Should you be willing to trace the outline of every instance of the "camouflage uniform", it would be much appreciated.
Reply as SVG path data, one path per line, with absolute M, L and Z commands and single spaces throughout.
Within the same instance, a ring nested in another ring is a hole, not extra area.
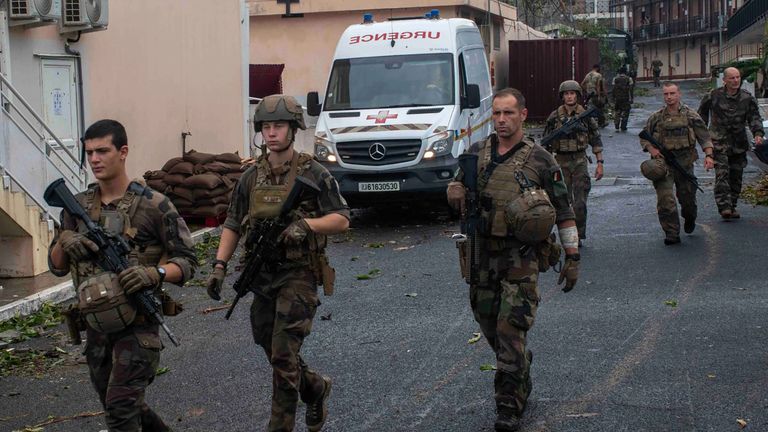
M 661 69 L 663 65 L 662 61 L 658 59 L 656 59 L 651 62 L 654 82 L 654 86 L 656 87 L 660 87 L 660 81 Z
M 634 83 L 630 77 L 623 73 L 619 73 L 612 81 L 614 102 L 615 107 L 614 114 L 614 122 L 616 131 L 620 129 L 626 131 L 627 127 L 628 118 L 631 110 L 632 98 L 631 94 Z
M 153 381 L 163 346 L 159 334 L 158 325 L 139 313 L 133 323 L 123 330 L 113 333 L 102 333 L 88 325 L 86 329 L 87 339 L 85 353 L 90 372 L 90 377 L 106 413 L 106 423 L 109 431 L 119 432 L 148 431 L 166 431 L 170 430 L 155 412 L 150 409 L 144 399 L 145 389 Z M 193 276 L 197 263 L 189 230 L 169 199 L 162 194 L 144 186 L 143 180 L 134 180 L 125 196 L 108 204 L 101 204 L 97 184 L 90 185 L 87 191 L 76 195 L 76 198 L 94 220 L 98 220 L 106 230 L 110 229 L 102 213 L 114 212 L 123 213 L 130 222 L 130 228 L 123 233 L 130 238 L 135 246 L 129 257 L 130 264 L 155 266 L 167 262 L 176 264 L 182 270 L 182 284 Z M 71 271 L 75 287 L 86 278 L 104 272 L 90 261 L 71 263 L 71 268 L 62 270 L 53 267 L 49 258 L 49 266 L 52 273 L 62 277 Z M 61 220 L 61 230 L 78 230 L 85 233 L 85 226 L 63 210 Z M 136 206 L 129 209 L 121 207 L 129 202 Z M 58 240 L 58 236 L 54 239 L 50 251 Z M 163 257 L 167 257 L 167 261 L 161 261 Z
M 562 138 L 553 142 L 551 148 L 556 160 L 562 171 L 576 217 L 576 222 L 580 239 L 586 239 L 587 207 L 587 198 L 591 188 L 591 181 L 588 166 L 588 162 L 585 150 L 591 144 L 594 155 L 603 151 L 602 143 L 598 127 L 594 118 L 582 120 L 583 126 L 582 130 L 566 138 Z M 585 111 L 581 105 L 577 105 L 575 110 L 569 115 L 564 104 L 557 108 L 547 119 L 543 135 L 547 136 L 560 127 L 567 121 Z
M 495 231 L 488 220 L 484 220 L 478 237 L 480 256 L 480 281 L 470 286 L 470 302 L 475 319 L 496 355 L 497 369 L 494 381 L 496 405 L 499 411 L 505 410 L 519 417 L 523 413 L 531 390 L 530 369 L 532 354 L 526 348 L 526 334 L 533 324 L 540 298 L 537 285 L 539 269 L 535 247 L 522 247 L 523 243 L 510 235 L 502 236 L 491 235 Z M 497 167 L 486 181 L 482 181 L 489 161 L 484 160 L 486 155 L 495 163 L 511 168 L 515 162 L 515 153 L 522 151 L 529 145 L 533 146 L 522 169 L 531 182 L 541 187 L 547 192 L 556 211 L 556 222 L 575 219 L 568 198 L 567 189 L 562 179 L 562 174 L 553 157 L 545 150 L 528 137 L 502 156 L 498 156 L 496 134 L 483 142 L 473 144 L 469 152 L 479 154 L 479 189 L 481 206 L 503 212 L 504 205 L 493 200 L 488 194 L 488 190 L 507 187 L 502 169 Z M 457 181 L 463 177 L 460 171 Z
M 606 102 L 605 99 L 606 95 L 602 93 L 604 86 L 602 73 L 592 70 L 586 75 L 581 84 L 585 91 L 586 97 L 588 97 L 588 102 L 587 107 L 591 107 L 593 106 L 599 110 L 599 114 L 597 117 L 597 123 L 600 127 L 604 127 L 606 124 L 606 119 L 603 111 Z
M 681 166 L 692 176 L 694 161 L 699 157 L 694 146 L 697 140 L 702 150 L 713 147 L 705 124 L 697 113 L 682 103 L 677 113 L 669 113 L 666 106 L 649 117 L 644 129 L 666 148 L 672 152 Z M 667 166 L 667 175 L 664 179 L 653 182 L 657 196 L 657 210 L 659 221 L 667 239 L 672 240 L 679 239 L 680 225 L 675 194 L 680 203 L 682 218 L 694 222 L 697 216 L 696 191 L 695 186 L 672 167 Z M 641 140 L 641 145 L 644 151 L 648 151 L 651 144 L 645 140 Z
M 720 212 L 727 209 L 735 210 L 737 206 L 737 201 L 741 191 L 743 171 L 747 164 L 747 158 L 746 153 L 750 147 L 749 140 L 747 136 L 745 126 L 749 127 L 753 135 L 764 136 L 761 116 L 756 100 L 748 91 L 741 89 L 733 96 L 728 95 L 725 88 L 717 88 L 704 97 L 699 108 L 698 113 L 704 121 L 711 120 L 710 127 L 714 149 L 714 156 L 716 180 L 714 189 L 715 201 Z
M 324 382 L 321 375 L 309 368 L 299 353 L 303 341 L 310 333 L 316 309 L 320 303 L 317 292 L 318 279 L 310 261 L 311 250 L 322 252 L 326 243 L 326 236 L 310 233 L 307 240 L 299 246 L 277 250 L 272 258 L 262 270 L 255 285 L 250 288 L 255 294 L 250 315 L 254 342 L 262 347 L 273 368 L 272 411 L 268 431 L 292 431 L 295 423 L 295 416 L 299 395 L 304 403 L 312 403 L 320 397 L 324 390 Z M 241 222 L 249 220 L 249 209 L 259 205 L 257 200 L 253 199 L 255 188 L 267 185 L 285 185 L 290 182 L 292 161 L 278 168 L 271 168 L 266 156 L 261 156 L 256 163 L 243 174 L 233 194 L 224 227 L 241 233 Z M 305 177 L 321 188 L 318 198 L 302 201 L 298 211 L 294 211 L 292 217 L 296 220 L 305 217 L 320 217 L 327 214 L 336 213 L 349 219 L 350 215 L 346 201 L 340 194 L 338 184 L 325 168 L 306 154 L 296 153 L 296 174 Z

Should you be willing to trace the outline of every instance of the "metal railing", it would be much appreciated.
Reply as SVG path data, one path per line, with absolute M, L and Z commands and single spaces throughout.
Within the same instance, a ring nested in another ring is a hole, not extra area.
M 768 7 L 768 0 L 750 0 L 735 12 L 728 20 L 727 25 L 728 31 L 727 35 L 730 40 L 740 33 L 765 18 Z
M 634 41 L 647 41 L 666 38 L 682 35 L 713 32 L 718 30 L 718 16 L 713 16 L 705 17 L 697 16 L 682 20 L 676 20 L 663 23 L 655 23 L 643 25 L 633 30 Z
M 45 157 L 56 170 L 74 190 L 81 190 L 85 187 L 87 179 L 87 172 L 82 168 L 79 160 L 56 135 L 37 112 L 31 106 L 11 83 L 4 74 L 0 73 L 0 81 L 2 85 L 0 92 L 0 108 L 8 120 L 13 123 L 21 134 L 31 143 L 33 147 Z M 15 183 L 38 205 L 46 212 L 47 207 L 41 204 L 40 200 L 36 197 L 15 178 Z M 18 101 L 23 110 L 13 101 Z M 54 163 L 53 154 L 59 163 Z M 9 91 L 11 95 L 6 94 L 5 89 Z
M 53 219 L 49 213 L 46 206 L 27 189 L 24 186 L 7 168 L 0 164 L 0 174 L 3 178 L 3 187 L 11 191 L 14 184 L 25 193 L 28 198 L 30 199 L 39 207 L 40 211 L 41 220 Z M 6 178 L 11 180 L 7 182 Z
M 715 66 L 719 66 L 727 64 L 734 61 L 747 59 L 750 58 L 761 58 L 763 53 L 763 48 L 762 43 L 754 43 L 752 44 L 737 44 L 727 45 L 719 50 L 713 50 L 710 54 L 710 65 Z M 722 64 L 721 61 L 721 52 L 722 54 Z

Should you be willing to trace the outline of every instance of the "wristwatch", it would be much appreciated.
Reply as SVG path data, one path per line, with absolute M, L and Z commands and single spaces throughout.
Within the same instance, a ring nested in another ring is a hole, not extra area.
M 160 279 L 158 283 L 158 286 L 162 285 L 166 276 L 166 271 L 163 267 L 159 266 L 156 268 L 159 275 Z
M 596 163 L 600 164 L 604 164 L 604 160 L 597 160 Z
M 578 253 L 574 254 L 566 254 L 566 259 L 569 259 L 573 261 L 580 261 L 580 254 Z
M 227 261 L 221 260 L 222 259 L 217 259 L 213 261 L 212 266 L 214 268 L 216 268 L 216 265 L 220 264 L 226 272 L 227 268 L 227 264 L 228 265 Z

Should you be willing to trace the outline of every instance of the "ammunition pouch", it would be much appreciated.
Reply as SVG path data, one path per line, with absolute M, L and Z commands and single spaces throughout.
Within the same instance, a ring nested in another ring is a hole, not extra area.
M 456 242 L 456 246 L 458 250 L 459 258 L 460 271 L 461 275 L 465 280 L 469 281 L 469 255 L 468 248 L 469 240 L 461 240 Z
M 310 256 L 310 260 L 311 268 L 314 273 L 317 283 L 323 287 L 324 295 L 326 296 L 330 296 L 334 293 L 335 279 L 335 269 L 330 266 L 327 256 L 323 253 L 312 253 Z
M 80 310 L 77 305 L 71 304 L 66 310 L 61 313 L 65 321 L 69 338 L 71 344 L 75 345 L 79 345 L 83 342 L 80 333 L 87 329 L 82 317 Z
M 105 272 L 88 278 L 80 283 L 77 289 L 78 305 L 82 315 L 89 326 L 95 330 L 104 333 L 114 333 L 123 330 L 133 323 L 137 314 L 136 308 L 120 284 L 115 273 Z
M 550 268 L 555 267 L 559 261 L 563 250 L 561 246 L 556 241 L 554 234 L 550 234 L 550 236 L 536 247 L 536 253 L 539 272 L 545 272 Z
M 181 313 L 184 309 L 182 304 L 176 301 L 165 291 L 161 289 L 157 296 L 162 306 L 162 312 L 164 316 L 175 316 Z

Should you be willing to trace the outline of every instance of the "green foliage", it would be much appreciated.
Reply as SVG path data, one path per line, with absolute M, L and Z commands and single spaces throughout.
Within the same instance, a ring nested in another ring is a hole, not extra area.
M 600 64 L 606 70 L 618 70 L 624 62 L 617 51 L 615 51 L 608 38 L 609 31 L 608 27 L 590 20 L 575 20 L 574 25 L 575 31 L 567 31 L 565 27 L 562 30 L 564 37 L 581 35 L 582 37 L 598 39 L 599 43 Z
M 214 236 L 209 233 L 205 233 L 202 240 L 194 245 L 197 259 L 200 266 L 205 265 L 209 259 L 214 258 L 220 242 L 220 236 Z
M 763 59 L 748 59 L 750 60 L 733 61 L 727 64 L 726 67 L 736 67 L 741 73 L 742 78 L 750 82 L 754 82 L 757 76 L 757 73 L 763 63 Z
M 641 97 L 650 96 L 651 91 L 647 88 L 641 87 L 636 87 L 634 90 L 634 97 Z
M 745 186 L 741 193 L 741 197 L 746 201 L 754 205 L 768 205 L 768 174 L 764 174 L 756 183 Z
M 0 323 L 0 333 L 9 330 L 17 330 L 21 335 L 21 340 L 27 339 L 40 336 L 41 331 L 58 325 L 64 321 L 59 307 L 50 303 L 44 303 L 39 311 L 33 314 L 23 317 L 18 315 L 6 321 Z

